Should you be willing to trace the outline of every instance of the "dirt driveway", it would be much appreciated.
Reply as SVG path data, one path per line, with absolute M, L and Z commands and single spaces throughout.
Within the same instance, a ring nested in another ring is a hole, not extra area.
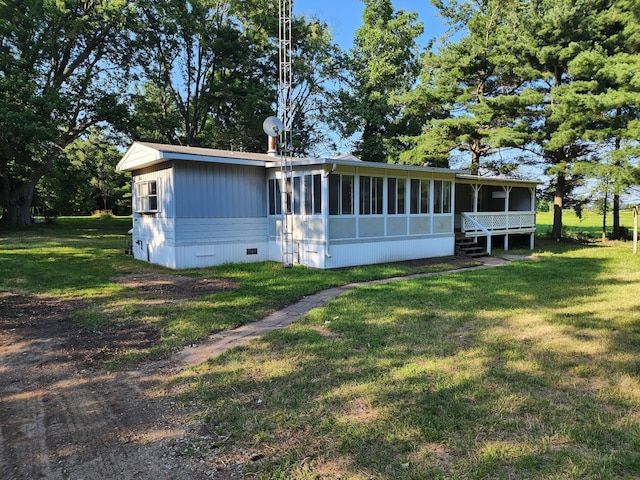
M 186 453 L 193 442 L 204 442 L 215 446 L 216 438 L 212 438 L 184 407 L 173 403 L 174 396 L 165 383 L 179 371 L 169 361 L 149 363 L 132 370 L 108 372 L 100 364 L 114 349 L 144 347 L 156 341 L 156 333 L 139 327 L 108 333 L 87 330 L 70 320 L 70 313 L 80 305 L 54 299 L 0 292 L 0 479 L 175 479 L 238 478 L 242 476 L 236 466 L 216 465 Z

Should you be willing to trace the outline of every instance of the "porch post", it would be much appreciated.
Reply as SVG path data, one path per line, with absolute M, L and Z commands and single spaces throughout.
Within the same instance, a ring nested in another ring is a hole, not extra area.
M 471 185 L 473 192 L 473 213 L 477 213 L 478 211 L 478 206 L 479 192 L 482 187 L 482 185 L 474 184 L 472 185 Z
M 536 200 L 535 196 L 536 188 L 534 187 L 530 187 L 531 201 L 530 206 L 531 204 L 531 211 L 534 211 L 535 213 L 536 207 Z
M 537 223 L 535 219 L 536 219 L 536 198 L 535 194 L 536 192 L 536 188 L 534 187 L 530 187 L 531 201 L 531 209 L 534 213 L 534 227 Z M 535 232 L 534 232 L 530 234 L 530 250 L 534 250 L 535 240 Z
M 332 258 L 329 249 L 329 235 L 330 237 L 329 227 L 329 176 L 332 172 L 331 170 L 327 173 L 322 175 L 321 180 L 321 207 L 323 227 L 324 247 L 324 251 L 325 257 L 322 261 L 322 268 L 325 268 L 325 263 L 327 258 Z
M 505 212 L 505 219 L 507 231 L 508 232 L 510 227 L 509 220 L 509 214 L 508 216 L 509 208 L 510 193 L 513 187 L 509 186 L 504 186 L 502 187 L 505 192 L 505 204 L 504 208 Z M 509 251 L 509 235 L 507 232 L 504 237 L 504 241 L 503 246 L 505 251 Z

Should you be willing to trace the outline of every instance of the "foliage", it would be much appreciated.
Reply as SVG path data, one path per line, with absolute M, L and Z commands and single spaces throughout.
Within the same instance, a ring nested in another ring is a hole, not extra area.
M 553 234 L 556 239 L 560 237 L 562 225 L 562 212 L 574 186 L 579 185 L 581 173 L 571 168 L 577 161 L 587 158 L 595 152 L 594 131 L 602 128 L 608 122 L 607 117 L 617 117 L 617 121 L 626 128 L 629 119 L 608 112 L 615 112 L 613 97 L 608 100 L 602 94 L 614 86 L 611 82 L 614 69 L 608 68 L 599 70 L 604 64 L 613 65 L 626 48 L 634 49 L 630 34 L 635 27 L 629 28 L 620 18 L 615 1 L 584 0 L 579 2 L 569 1 L 530 2 L 522 15 L 523 48 L 528 64 L 538 72 L 537 81 L 530 86 L 543 95 L 544 102 L 530 107 L 534 112 L 529 123 L 533 141 L 539 148 L 543 159 L 549 166 L 548 173 L 554 177 L 553 191 L 555 210 Z M 631 105 L 637 104 L 637 93 L 626 98 Z M 632 24 L 637 23 L 628 17 Z M 633 70 L 627 70 L 627 76 Z M 597 79 L 602 74 L 602 81 Z
M 237 150 L 264 151 L 266 147 L 261 121 L 272 114 L 276 100 L 278 76 L 277 71 L 278 5 L 276 0 L 255 0 L 247 2 L 193 0 L 168 3 L 160 0 L 144 0 L 137 3 L 140 18 L 138 51 L 140 67 L 144 81 L 133 100 L 135 111 L 135 130 L 133 134 L 135 139 Z M 297 142 L 295 146 L 297 154 L 304 154 L 316 144 L 323 141 L 313 129 L 315 116 L 311 112 L 321 109 L 325 66 L 334 49 L 325 24 L 300 17 L 293 19 L 295 103 L 298 107 L 294 124 Z
M 39 182 L 33 204 L 35 212 L 45 215 L 85 215 L 97 209 L 111 211 L 118 215 L 125 215 L 131 213 L 131 187 L 128 174 L 116 171 L 115 167 L 121 157 L 120 153 L 99 130 L 92 129 L 86 140 L 77 139 L 65 149 L 64 153 L 57 158 L 49 174 Z
M 0 148 L 0 204 L 3 209 L 2 222 L 13 225 L 30 223 L 30 211 L 35 185 L 51 168 L 66 147 L 91 127 L 106 120 L 117 126 L 127 117 L 126 108 L 121 101 L 121 93 L 126 91 L 127 69 L 131 55 L 129 31 L 131 17 L 130 2 L 123 0 L 104 2 L 88 2 L 81 0 L 14 0 L 1 7 L 0 38 Z M 114 67 L 120 73 L 115 76 L 110 74 Z
M 511 2 L 490 0 L 481 2 L 433 2 L 453 32 L 466 32 L 460 39 L 445 42 L 437 53 L 426 51 L 422 61 L 421 84 L 407 96 L 410 111 L 418 111 L 427 119 L 422 134 L 413 138 L 414 147 L 400 155 L 400 162 L 448 166 L 450 154 L 455 151 L 469 154 L 469 161 L 465 162 L 471 173 L 478 174 L 481 168 L 501 171 L 505 166 L 481 164 L 483 159 L 492 155 L 498 149 L 521 146 L 525 143 L 524 124 L 521 118 L 523 104 L 530 102 L 531 92 L 523 89 L 524 82 L 530 74 L 515 41 L 518 7 Z
M 355 145 L 355 153 L 366 161 L 384 162 L 397 159 L 398 153 L 402 148 L 402 137 L 410 133 L 414 127 L 410 117 L 403 115 L 402 105 L 394 100 L 414 86 L 418 71 L 416 38 L 423 32 L 422 23 L 417 20 L 417 14 L 402 10 L 395 12 L 390 0 L 363 0 L 365 7 L 363 15 L 363 24 L 356 32 L 354 46 L 343 60 L 347 74 L 346 85 L 338 93 L 334 107 L 336 111 L 336 123 L 343 136 L 349 137 L 360 133 L 360 138 Z

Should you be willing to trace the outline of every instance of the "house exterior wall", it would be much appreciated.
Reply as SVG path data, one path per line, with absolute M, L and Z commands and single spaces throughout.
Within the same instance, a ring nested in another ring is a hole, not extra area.
M 135 173 L 134 182 L 158 181 L 158 212 L 148 213 L 134 213 L 134 258 L 176 269 L 202 267 L 232 262 L 245 262 L 264 261 L 269 259 L 265 198 L 266 181 L 264 168 L 247 166 L 207 164 L 196 162 L 174 161 Z
M 260 167 L 233 165 L 209 164 L 201 162 L 176 162 L 175 179 L 176 205 L 176 218 L 235 218 L 266 217 L 266 178 L 265 169 Z
M 173 191 L 173 170 L 171 162 L 167 162 L 136 172 L 133 177 L 134 186 L 133 191 L 133 256 L 137 259 L 175 268 L 173 256 L 169 246 L 175 244 L 175 205 Z M 157 211 L 143 213 L 136 211 L 137 200 L 138 202 L 136 184 L 149 181 L 156 181 L 158 190 L 158 206 Z
M 455 249 L 455 229 L 460 228 L 460 213 L 476 210 L 501 213 L 493 217 L 505 217 L 505 246 L 514 222 L 527 222 L 518 232 L 535 231 L 535 182 L 484 178 L 447 170 L 371 163 L 341 157 L 334 159 L 298 159 L 293 162 L 293 179 L 290 183 L 291 231 L 293 262 L 317 268 L 332 268 L 451 255 Z M 280 169 L 276 160 L 265 155 L 153 144 L 134 144 L 119 163 L 118 169 L 134 172 L 133 251 L 135 258 L 174 268 L 204 267 L 229 262 L 282 261 L 282 203 Z M 478 194 L 477 209 L 472 200 Z

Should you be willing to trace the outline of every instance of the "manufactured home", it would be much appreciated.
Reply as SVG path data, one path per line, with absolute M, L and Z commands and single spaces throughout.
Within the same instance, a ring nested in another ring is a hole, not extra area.
M 176 269 L 202 267 L 234 262 L 279 261 L 323 269 L 453 255 L 465 242 L 489 254 L 494 244 L 508 250 L 515 242 L 533 248 L 535 228 L 535 191 L 538 181 L 476 176 L 450 169 L 366 162 L 349 155 L 330 158 L 294 158 L 283 168 L 280 157 L 273 155 L 137 142 L 126 151 L 117 168 L 133 174 L 133 253 L 135 258 Z

